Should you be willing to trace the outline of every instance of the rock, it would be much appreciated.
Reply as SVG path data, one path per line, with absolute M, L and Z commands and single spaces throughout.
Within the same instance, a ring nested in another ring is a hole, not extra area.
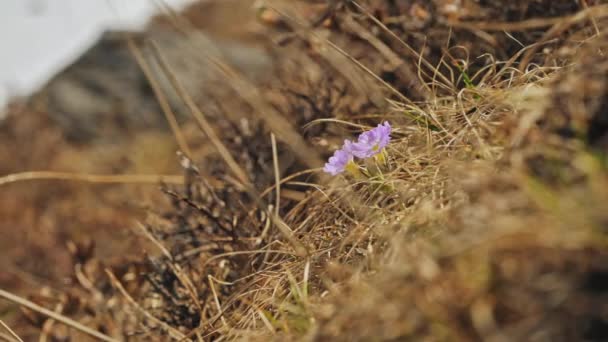
M 62 128 L 69 140 L 83 142 L 100 137 L 114 139 L 116 134 L 124 134 L 124 130 L 155 129 L 166 127 L 166 121 L 146 78 L 127 47 L 126 37 L 130 35 L 138 42 L 152 40 L 157 44 L 179 80 L 197 101 L 203 103 L 209 96 L 225 89 L 222 77 L 208 61 L 208 56 L 212 56 L 234 67 L 250 79 L 259 80 L 269 73 L 272 67 L 271 59 L 263 49 L 235 41 L 211 38 L 202 31 L 193 29 L 185 33 L 160 25 L 154 25 L 142 33 L 109 32 L 77 61 L 51 80 L 33 99 L 35 103 L 43 105 L 50 115 Z M 172 107 L 183 117 L 186 112 L 179 98 L 157 66 L 154 72 Z M 144 47 L 143 52 L 147 60 L 153 62 L 152 52 Z

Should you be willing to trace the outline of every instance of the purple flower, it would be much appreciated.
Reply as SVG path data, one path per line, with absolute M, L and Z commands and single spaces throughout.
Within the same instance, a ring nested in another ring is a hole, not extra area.
M 348 150 L 355 156 L 359 158 L 368 158 L 373 156 L 382 151 L 390 141 L 391 125 L 386 121 L 382 124 L 380 124 L 375 128 L 360 135 L 357 142 L 348 144 Z M 345 141 L 345 146 L 347 145 Z
M 353 160 L 353 156 L 349 148 L 349 146 L 353 143 L 346 139 L 344 145 L 341 149 L 335 151 L 333 156 L 329 158 L 323 169 L 327 173 L 329 173 L 334 176 L 344 171 L 347 164 Z

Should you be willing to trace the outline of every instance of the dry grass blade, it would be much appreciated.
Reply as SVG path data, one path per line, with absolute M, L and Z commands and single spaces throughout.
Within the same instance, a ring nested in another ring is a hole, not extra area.
M 20 341 L 15 339 L 12 335 L 2 332 L 0 332 L 0 341 L 13 342 L 22 342 Z
M 279 184 L 283 184 L 300 176 L 307 174 L 316 173 L 322 171 L 322 168 L 317 168 L 313 169 L 309 169 L 297 172 L 281 179 L 281 180 Z M 262 197 L 266 196 L 269 193 L 275 189 L 277 185 L 276 184 L 269 187 L 263 191 L 260 195 Z
M 226 329 L 230 329 L 226 320 L 223 314 L 222 306 L 218 297 L 217 292 L 214 285 L 214 280 L 212 276 L 208 274 L 208 282 L 213 295 L 214 302 L 218 311 L 218 315 L 220 315 L 220 321 L 221 319 L 223 325 Z
M 119 290 L 125 299 L 138 311 L 142 314 L 148 319 L 156 324 L 169 333 L 172 338 L 176 340 L 184 340 L 185 336 L 184 334 L 160 320 L 153 315 L 138 304 L 128 293 L 124 288 L 120 282 L 112 272 L 108 268 L 105 271 L 114 287 Z M 184 341 L 192 341 L 187 339 Z
M 152 72 L 151 66 L 146 60 L 142 53 L 140 48 L 136 45 L 132 38 L 127 38 L 128 47 L 151 87 L 158 102 L 169 124 L 179 146 L 181 150 L 185 153 L 188 158 L 192 158 L 192 154 L 187 142 L 180 128 L 175 115 L 167 99 Z
M 270 129 L 276 136 L 280 140 L 288 144 L 299 160 L 311 168 L 316 168 L 323 164 L 323 162 L 316 150 L 312 149 L 302 137 L 294 128 L 289 120 L 285 117 L 274 107 L 268 104 L 255 85 L 250 82 L 236 70 L 221 60 L 212 56 L 208 56 L 209 61 L 225 76 L 228 83 L 245 101 L 254 108 L 256 114 Z
M 65 316 L 56 313 L 38 305 L 26 299 L 22 298 L 4 290 L 0 289 L 0 297 L 27 308 L 47 316 L 53 319 L 88 335 L 103 341 L 112 342 L 118 342 L 118 340 L 85 326 L 82 324 Z
M 213 57 L 208 58 L 217 66 L 218 70 L 222 71 L 229 81 L 232 87 L 252 106 L 264 121 L 278 137 L 290 146 L 299 159 L 310 167 L 316 169 L 318 166 L 323 164 L 316 151 L 309 147 L 302 137 L 294 130 L 289 122 L 275 109 L 267 104 L 257 90 L 255 86 L 251 84 L 235 70 L 225 63 Z M 264 208 L 272 219 L 278 229 L 293 247 L 297 255 L 302 257 L 310 254 L 308 248 L 301 243 L 294 235 L 292 229 L 278 216 L 268 211 L 266 207 L 262 202 L 261 198 L 253 188 L 249 187 L 249 192 L 260 208 Z M 348 200 L 351 204 L 357 207 L 362 207 L 356 196 L 352 196 Z M 324 173 L 320 177 L 322 183 L 329 183 L 329 178 Z M 342 188 L 339 186 L 334 189 Z
M 52 329 L 56 322 L 52 319 L 47 319 L 44 323 L 42 327 L 42 331 L 39 340 L 39 342 L 45 342 L 49 340 L 49 335 Z M 54 311 L 60 315 L 64 308 L 64 303 L 58 303 L 56 306 Z
M 317 39 L 324 42 L 337 52 L 366 73 L 395 95 L 401 100 L 409 104 L 413 104 L 412 100 L 411 100 L 390 84 L 377 75 L 366 66 L 346 51 L 328 39 L 320 36 L 312 30 L 310 27 L 300 20 L 290 15 L 284 11 L 273 6 L 272 9 L 296 25 L 300 31 L 307 35 L 311 35 Z M 346 78 L 352 79 L 351 75 L 344 71 L 344 66 L 340 64 L 329 56 L 324 56 L 336 69 L 341 71 Z M 355 86 L 357 82 L 350 81 Z
M 311 168 L 316 168 L 323 163 L 317 152 L 309 147 L 299 134 L 295 131 L 290 122 L 283 117 L 275 108 L 264 101 L 256 86 L 247 81 L 239 72 L 219 59 L 212 56 L 204 51 L 201 51 L 216 68 L 219 71 L 226 77 L 229 85 L 243 97 L 256 111 L 256 112 L 278 138 L 289 145 L 300 160 Z M 182 21 L 178 22 L 174 20 L 173 22 L 179 29 L 183 30 L 192 29 L 190 23 Z M 173 82 L 177 82 L 167 63 L 164 63 L 164 69 L 168 72 L 168 76 Z M 156 52 L 157 58 L 162 59 L 161 51 L 155 43 L 151 41 L 151 45 Z M 191 109 L 198 110 L 195 105 Z
M 600 30 L 596 19 L 594 15 L 591 15 L 590 18 L 591 21 L 595 30 L 597 36 L 601 35 L 600 34 Z M 589 7 L 587 0 L 580 0 L 582 5 L 584 9 L 588 9 Z
M 237 178 L 260 208 L 267 209 L 245 172 L 238 164 L 229 151 L 219 138 L 203 114 L 190 96 L 185 90 L 163 57 L 162 53 L 154 42 L 150 42 L 160 65 L 176 90 L 191 112 L 201 127 Z M 301 156 L 303 161 L 315 166 L 321 164 L 320 160 L 317 155 L 291 127 L 288 121 L 269 106 L 263 103 L 260 96 L 254 91 L 255 87 L 249 85 L 246 92 L 243 87 L 236 87 L 242 90 L 242 94 L 249 94 L 245 97 L 259 113 L 264 113 L 265 121 L 278 136 L 283 138 Z M 269 213 L 277 227 L 293 246 L 297 254 L 302 256 L 308 253 L 305 247 L 293 234 L 290 228 L 279 216 L 269 212 Z M 238 73 L 225 64 L 210 57 L 220 69 L 228 76 L 232 76 L 231 80 L 236 81 L 235 77 L 238 77 Z
M 156 246 L 169 261 L 173 261 L 173 257 L 171 254 L 167 249 L 158 239 L 154 237 L 150 231 L 141 222 L 137 221 L 136 225 L 146 238 Z
M 222 142 L 215 131 L 205 117 L 192 98 L 175 75 L 170 66 L 166 61 L 159 47 L 152 40 L 149 45 L 153 48 L 154 54 L 161 68 L 182 100 L 186 105 L 197 122 L 203 131 L 209 138 L 216 149 L 220 154 L 239 181 L 248 186 L 250 185 L 250 181 L 245 172 L 239 165 L 234 158 L 231 153 Z
M 0 324 L 12 337 L 16 341 L 23 342 L 23 341 L 11 328 L 0 319 Z
M 438 77 L 443 81 L 446 86 L 454 85 L 453 83 L 435 67 L 422 57 L 422 55 L 414 49 L 408 44 L 399 37 L 382 22 L 366 9 L 357 2 L 353 0 L 351 0 L 351 3 L 361 10 L 367 17 L 386 32 L 397 41 L 411 53 L 413 57 L 430 70 Z M 422 70 L 419 68 L 419 72 Z
M 278 157 L 276 140 L 275 135 L 271 133 L 271 139 L 273 158 L 273 165 L 275 177 L 275 190 L 276 194 L 275 207 L 275 215 L 278 216 L 279 214 L 280 206 L 281 190 L 280 186 L 281 182 L 280 177 Z
M 600 5 L 590 7 L 586 6 L 580 12 L 573 15 L 549 18 L 537 18 L 513 22 L 470 22 L 450 21 L 449 24 L 454 27 L 474 30 L 499 31 L 506 31 L 510 32 L 517 31 L 524 31 L 569 23 L 580 22 L 580 21 L 590 19 L 594 21 L 599 17 L 605 16 L 608 10 L 608 5 Z
M 30 171 L 26 172 L 14 173 L 0 177 L 0 186 L 7 184 L 21 181 L 40 180 L 55 180 L 72 181 L 107 184 L 157 184 L 161 182 L 172 184 L 180 185 L 184 183 L 184 177 L 179 175 L 154 175 L 132 174 L 112 175 L 94 174 L 48 171 Z
M 588 7 L 571 16 L 565 18 L 555 23 L 538 41 L 543 42 L 548 41 L 559 36 L 568 30 L 572 26 L 584 21 L 591 19 L 594 21 L 608 16 L 608 5 L 597 5 L 599 6 Z M 535 45 L 535 46 L 527 50 L 523 56 L 518 70 L 523 73 L 527 68 L 536 52 L 537 52 L 540 45 Z
M 430 89 L 423 85 L 415 71 L 399 56 L 388 46 L 377 37 L 364 27 L 355 21 L 352 17 L 348 16 L 345 20 L 344 24 L 375 48 L 379 52 L 388 60 L 391 68 L 396 70 L 397 73 L 401 78 L 410 80 L 411 86 L 409 88 L 413 93 L 414 97 L 424 100 L 429 100 L 432 96 Z
M 171 269 L 176 277 L 180 282 L 188 291 L 193 303 L 196 305 L 200 312 L 202 309 L 199 300 L 198 292 L 193 282 L 183 270 L 179 264 L 174 263 L 174 258 L 169 251 L 147 228 L 141 222 L 137 222 L 137 226 L 147 239 L 155 245 L 163 254 L 167 260 Z

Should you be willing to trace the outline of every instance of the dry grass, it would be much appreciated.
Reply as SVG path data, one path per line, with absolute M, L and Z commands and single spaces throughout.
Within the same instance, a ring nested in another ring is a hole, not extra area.
M 608 338 L 608 243 L 606 227 L 608 220 L 608 120 L 607 116 L 608 74 L 605 6 L 594 2 L 500 1 L 484 6 L 464 1 L 461 8 L 449 1 L 412 1 L 402 6 L 389 1 L 371 0 L 358 2 L 331 2 L 327 5 L 268 1 L 259 16 L 272 24 L 265 32 L 275 41 L 276 77 L 266 84 L 254 85 L 211 56 L 208 64 L 225 72 L 229 98 L 218 98 L 218 107 L 205 117 L 207 138 L 187 124 L 177 135 L 190 146 L 199 146 L 182 159 L 184 185 L 162 185 L 169 202 L 147 210 L 136 234 L 149 254 L 102 263 L 85 245 L 73 245 L 74 280 L 65 295 L 75 301 L 68 314 L 93 324 L 110 337 L 149 340 L 313 340 L 317 341 L 478 340 L 539 340 L 546 341 L 602 340 Z M 367 164 L 371 177 L 328 177 L 319 173 L 318 155 L 325 157 L 343 140 L 382 120 L 389 120 L 394 128 L 386 165 Z M 214 152 L 200 146 L 216 146 Z

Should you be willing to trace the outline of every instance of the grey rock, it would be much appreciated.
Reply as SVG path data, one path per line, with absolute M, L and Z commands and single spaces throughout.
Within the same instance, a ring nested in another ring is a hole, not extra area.
M 101 137 L 113 139 L 115 134 L 124 134 L 120 130 L 161 129 L 166 127 L 165 119 L 147 80 L 129 51 L 123 32 L 107 32 L 99 42 L 78 60 L 54 78 L 34 97 L 38 103 L 44 104 L 50 115 L 61 127 L 69 139 L 82 142 Z M 179 80 L 198 102 L 203 103 L 210 97 L 229 89 L 222 76 L 209 61 L 209 55 L 230 65 L 252 80 L 262 80 L 272 69 L 272 60 L 264 50 L 236 42 L 214 40 L 201 31 L 180 32 L 161 27 L 152 27 L 145 32 L 132 34 L 136 41 L 152 40 L 157 44 Z M 184 116 L 186 111 L 181 101 L 157 65 L 153 64 L 154 73 L 170 103 L 178 115 Z M 149 62 L 154 62 L 151 51 L 145 48 L 141 50 Z

